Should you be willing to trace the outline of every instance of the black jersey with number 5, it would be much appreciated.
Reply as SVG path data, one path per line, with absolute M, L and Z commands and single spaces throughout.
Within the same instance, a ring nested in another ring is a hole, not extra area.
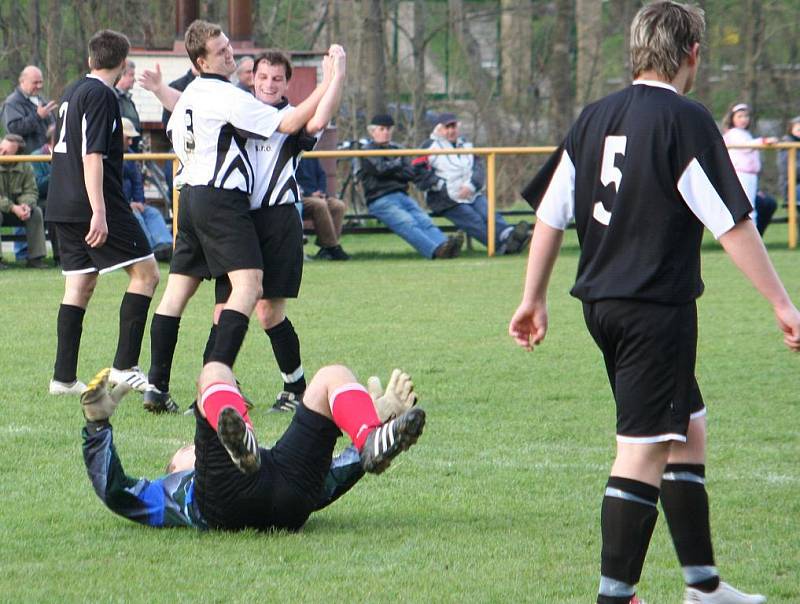
M 700 248 L 704 225 L 718 239 L 753 210 L 733 169 L 725 144 L 709 112 L 702 105 L 679 95 L 673 87 L 659 82 L 639 82 L 586 107 L 568 133 L 563 143 L 523 192 L 523 197 L 536 209 L 537 219 L 562 231 L 574 217 L 581 249 L 578 271 L 572 294 L 586 303 L 611 298 L 642 300 L 668 304 L 684 304 L 697 298 L 704 291 L 700 271 Z
M 84 178 L 83 159 L 87 154 L 100 153 L 103 157 L 103 190 L 107 214 L 131 211 L 124 197 L 122 183 L 123 161 L 123 137 L 119 107 L 112 89 L 95 76 L 88 75 L 68 86 L 59 104 L 56 134 L 57 138 L 52 155 L 52 170 L 47 203 L 47 220 L 57 222 L 90 222 L 92 214 Z

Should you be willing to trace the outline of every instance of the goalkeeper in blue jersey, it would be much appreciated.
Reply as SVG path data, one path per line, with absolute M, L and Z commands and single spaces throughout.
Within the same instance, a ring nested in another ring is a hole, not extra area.
M 271 449 L 259 448 L 245 403 L 229 367 L 213 362 L 205 366 L 198 380 L 198 399 L 195 407 L 196 429 L 194 444 L 182 447 L 172 457 L 163 476 L 154 480 L 131 478 L 125 472 L 116 451 L 110 419 L 123 396 L 131 389 L 125 382 L 108 389 L 109 369 L 100 370 L 80 397 L 86 425 L 82 432 L 85 466 L 96 493 L 110 510 L 130 520 L 154 527 L 192 526 L 201 529 L 300 529 L 312 512 L 322 509 L 343 495 L 367 472 L 380 474 L 397 455 L 414 444 L 424 428 L 425 412 L 416 406 L 417 399 L 410 376 L 396 368 L 385 391 L 376 377 L 370 378 L 367 388 L 359 384 L 350 370 L 342 365 L 325 366 L 312 378 L 302 402 L 285 433 Z M 353 441 L 340 455 L 333 457 L 335 442 L 344 431 Z

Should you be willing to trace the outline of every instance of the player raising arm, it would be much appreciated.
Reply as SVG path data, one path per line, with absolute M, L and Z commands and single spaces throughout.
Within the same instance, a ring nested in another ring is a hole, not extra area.
M 774 270 L 749 214 L 752 209 L 733 169 L 723 140 L 707 109 L 684 97 L 694 83 L 705 24 L 701 9 L 674 2 L 657 2 L 640 9 L 631 25 L 631 56 L 634 84 L 586 107 L 556 152 L 522 193 L 537 212 L 522 302 L 509 324 L 509 334 L 528 351 L 543 341 L 547 330 L 546 290 L 566 226 L 574 218 L 581 248 L 576 281 L 571 293 L 582 301 L 586 326 L 602 352 L 617 409 L 617 451 L 601 507 L 602 551 L 598 604 L 626 604 L 637 601 L 635 594 L 661 501 L 686 583 L 684 603 L 759 604 L 767 598 L 742 593 L 720 580 L 713 554 L 705 480 L 706 408 L 695 377 L 697 330 L 696 300 L 704 290 L 700 272 L 700 249 L 704 226 L 710 230 L 745 275 L 772 305 L 788 348 L 800 351 L 800 316 Z

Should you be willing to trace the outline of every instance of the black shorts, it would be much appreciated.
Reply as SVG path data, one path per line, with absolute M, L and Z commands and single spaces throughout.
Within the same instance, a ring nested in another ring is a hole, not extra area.
M 674 306 L 627 300 L 602 300 L 583 304 L 585 321 L 592 336 L 602 352 L 617 408 L 617 438 L 618 442 L 650 443 L 676 440 L 685 442 L 690 419 L 705 414 L 704 403 L 694 374 L 697 342 L 697 315 L 695 302 Z
M 248 196 L 241 192 L 202 186 L 186 186 L 181 189 L 179 201 L 178 230 L 170 272 L 201 278 L 219 277 L 235 270 L 250 269 L 262 269 L 262 261 L 254 225 L 250 215 Z
M 50 223 L 55 229 L 60 249 L 60 259 L 63 275 L 87 274 L 95 272 L 102 274 L 139 262 L 153 256 L 148 240 L 135 217 L 131 212 L 110 215 L 106 217 L 108 232 L 107 240 L 101 247 L 93 248 L 86 243 L 85 239 L 90 227 L 90 222 L 69 223 L 65 222 L 56 222 Z
M 196 452 L 194 497 L 200 511 L 210 528 L 237 530 L 250 527 L 262 530 L 282 529 L 297 530 L 302 527 L 310 514 L 321 505 L 325 480 L 329 471 L 334 447 L 340 431 L 332 421 L 300 404 L 286 431 L 272 449 L 261 449 L 261 467 L 256 473 L 245 475 L 237 469 L 208 422 L 195 410 L 196 426 L 195 440 Z
M 301 284 L 303 267 L 303 231 L 299 214 L 294 205 L 279 205 L 259 209 L 252 212 L 252 216 L 259 239 L 263 263 L 262 298 L 266 299 L 285 298 L 297 298 Z M 226 276 L 217 280 L 215 291 L 216 303 L 224 303 L 230 294 L 230 283 Z

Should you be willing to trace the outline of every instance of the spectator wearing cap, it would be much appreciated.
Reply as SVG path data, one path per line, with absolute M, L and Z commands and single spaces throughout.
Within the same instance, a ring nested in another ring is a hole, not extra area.
M 161 212 L 147 203 L 145 199 L 142 173 L 137 162 L 132 160 L 125 160 L 123 166 L 123 192 L 130 205 L 133 212 L 144 232 L 157 259 L 163 261 L 170 260 L 172 251 L 172 236 Z M 132 140 L 140 135 L 129 118 L 123 117 L 122 121 L 125 146 L 129 153 L 133 153 Z
M 116 84 L 114 90 L 120 110 L 121 117 L 129 119 L 137 133 L 141 131 L 141 123 L 138 111 L 133 101 L 131 91 L 135 82 L 135 63 L 128 59 L 126 62 L 126 67 Z M 140 152 L 140 146 L 141 138 L 138 133 L 129 147 L 133 148 L 136 153 Z
M 778 180 L 779 190 L 779 194 L 785 198 L 788 196 L 788 149 L 779 149 L 777 156 Z M 800 143 L 800 115 L 790 119 L 787 125 L 787 133 L 781 138 L 781 142 Z M 800 183 L 796 183 L 796 203 L 800 206 Z M 800 149 L 795 151 L 797 157 L 800 159 Z M 797 164 L 800 165 L 800 160 Z
M 458 256 L 463 242 L 463 233 L 449 238 L 432 222 L 430 218 L 408 194 L 409 183 L 415 180 L 417 172 L 408 157 L 394 156 L 387 157 L 371 156 L 362 158 L 359 176 L 362 183 L 369 212 L 407 242 L 426 258 L 435 259 L 444 259 Z M 362 148 L 366 150 L 401 149 L 392 140 L 394 121 L 389 114 L 374 115 L 367 128 L 371 140 Z
M 6 132 L 21 136 L 24 141 L 24 148 L 30 151 L 37 149 L 47 142 L 46 132 L 48 127 L 56 122 L 53 113 L 58 104 L 54 101 L 47 101 L 41 94 L 43 86 L 43 76 L 41 71 L 37 66 L 29 65 L 22 70 L 19 76 L 17 88 L 6 98 L 2 106 L 2 122 Z
M 426 202 L 432 213 L 444 216 L 459 229 L 486 245 L 488 240 L 488 203 L 484 192 L 485 170 L 483 162 L 468 152 L 456 155 L 432 155 L 427 157 L 427 163 L 435 176 L 435 182 L 426 189 Z M 511 227 L 498 211 L 495 216 L 495 248 L 497 254 L 518 254 L 529 243 L 531 235 L 530 225 L 525 220 Z M 434 149 L 470 149 L 473 145 L 460 136 L 458 119 L 454 113 L 447 112 L 440 114 L 429 139 L 421 144 L 421 148 Z
M 45 268 L 43 260 L 46 254 L 46 243 L 42 210 L 37 206 L 38 194 L 34 173 L 29 163 L 21 162 L 0 164 L 0 224 L 24 227 L 28 246 L 28 258 L 25 265 L 29 268 Z M 0 143 L 0 155 L 16 155 L 25 150 L 23 137 L 15 134 L 6 134 Z M 0 257 L 0 268 L 6 268 L 6 266 Z

